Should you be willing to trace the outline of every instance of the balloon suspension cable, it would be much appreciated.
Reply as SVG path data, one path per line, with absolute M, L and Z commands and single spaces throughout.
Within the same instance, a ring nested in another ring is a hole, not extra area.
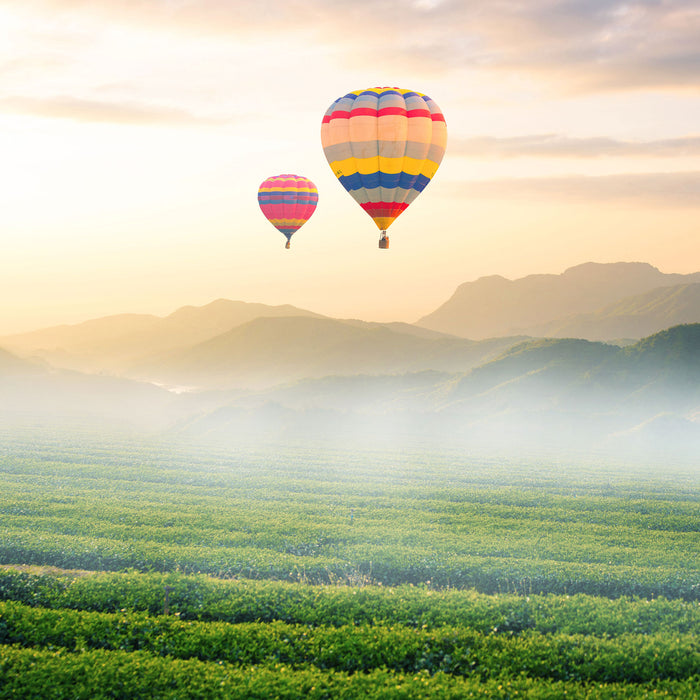
M 378 247 L 381 249 L 388 249 L 389 247 L 389 239 L 386 234 L 386 230 L 382 230 L 381 233 L 381 238 L 380 236 Z

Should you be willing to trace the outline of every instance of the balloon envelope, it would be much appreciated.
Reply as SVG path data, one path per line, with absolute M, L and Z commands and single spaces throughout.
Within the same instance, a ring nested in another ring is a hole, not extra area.
M 318 201 L 318 192 L 313 182 L 304 177 L 292 174 L 283 174 L 267 178 L 260 186 L 258 192 L 258 203 L 264 215 L 274 227 L 287 237 L 287 248 L 292 235 L 312 216 Z
M 346 190 L 374 220 L 378 228 L 384 232 L 423 190 L 436 172 L 445 152 L 447 135 L 444 117 L 438 105 L 428 96 L 411 90 L 387 87 L 379 87 L 351 92 L 333 102 L 323 116 L 321 137 L 324 153 L 334 173 Z

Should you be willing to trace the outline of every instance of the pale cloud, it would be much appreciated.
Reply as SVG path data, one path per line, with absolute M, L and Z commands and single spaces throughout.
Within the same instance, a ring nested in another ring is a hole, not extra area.
M 635 206 L 640 208 L 653 207 L 693 208 L 700 207 L 700 171 L 666 173 L 620 174 L 604 176 L 582 176 L 578 175 L 540 178 L 506 178 L 483 181 L 473 181 L 443 186 L 443 194 L 471 198 L 519 199 L 557 201 L 589 201 L 593 203 L 616 202 Z
M 646 141 L 626 141 L 603 137 L 579 138 L 569 137 L 557 134 L 535 134 L 506 138 L 499 138 L 484 136 L 454 140 L 450 144 L 450 154 L 474 157 L 497 158 L 535 157 L 556 158 L 643 157 L 675 158 L 700 155 L 700 136 L 694 136 Z
M 305 22 L 321 16 L 326 5 L 322 0 L 237 0 L 233 2 L 222 2 L 218 0 L 183 0 L 176 2 L 168 0 L 50 0 L 27 0 L 23 8 L 35 12 L 51 12 L 55 22 L 64 17 L 105 18 L 122 25 L 130 25 L 148 29 L 178 29 L 193 33 L 219 34 L 223 33 L 241 35 L 251 31 L 274 31 L 286 28 L 291 31 L 298 31 Z M 0 0 L 0 8 L 13 4 L 13 0 Z
M 25 6 L 53 13 L 107 18 L 111 22 L 129 24 L 153 31 L 175 31 L 201 35 L 230 35 L 242 38 L 279 37 L 292 55 L 299 42 L 311 41 L 330 47 L 344 66 L 376 66 L 379 61 L 386 70 L 402 68 L 422 74 L 458 74 L 471 70 L 505 73 L 554 86 L 558 92 L 571 93 L 637 89 L 700 89 L 700 5 L 694 0 L 417 0 L 402 2 L 395 0 L 245 0 L 227 3 L 216 0 L 90 0 L 30 0 Z
M 228 120 L 219 120 L 208 118 L 202 118 L 183 110 L 164 106 L 139 103 L 121 103 L 82 99 L 69 96 L 55 96 L 44 98 L 18 97 L 0 98 L 0 112 L 19 114 L 56 119 L 65 119 L 83 122 L 96 122 L 141 125 L 175 125 L 228 123 Z
M 498 1 L 483 5 L 473 28 L 488 48 L 487 58 L 479 67 L 509 72 L 555 84 L 559 91 L 571 93 L 606 90 L 651 89 L 684 87 L 697 90 L 700 61 L 700 7 L 695 0 L 640 0 L 629 2 L 618 0 L 533 0 L 526 2 Z

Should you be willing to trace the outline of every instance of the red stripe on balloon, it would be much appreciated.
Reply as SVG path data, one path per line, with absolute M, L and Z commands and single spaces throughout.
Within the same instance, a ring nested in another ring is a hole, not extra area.
M 406 116 L 410 118 L 413 117 L 423 117 L 430 118 L 431 114 L 429 110 L 425 109 L 414 109 L 406 111 Z
M 377 113 L 378 117 L 390 115 L 399 115 L 406 116 L 408 111 L 403 107 L 384 107 L 379 109 Z
M 373 116 L 378 117 L 392 115 L 398 115 L 405 116 L 409 118 L 417 117 L 430 118 L 434 121 L 445 121 L 444 116 L 439 113 L 431 114 L 429 110 L 419 109 L 408 110 L 398 107 L 387 107 L 379 110 L 368 108 L 356 108 L 351 111 L 336 111 L 328 115 L 324 115 L 322 122 L 324 124 L 330 123 L 332 119 L 347 119 L 358 116 Z
M 333 112 L 329 115 L 324 115 L 322 123 L 328 123 L 334 119 L 349 119 L 350 115 L 350 112 L 343 110 L 338 110 Z
M 359 116 L 371 116 L 376 117 L 378 113 L 375 108 L 363 108 L 359 107 L 357 108 L 353 108 L 350 112 L 349 116 L 351 118 Z
M 404 202 L 392 203 L 394 202 L 371 202 L 359 204 L 366 212 L 372 216 L 391 216 L 398 212 L 404 211 L 408 206 L 408 204 Z
M 360 107 L 352 109 L 349 116 L 352 118 L 358 116 L 365 116 L 380 117 L 394 115 L 407 116 L 407 112 L 405 108 L 401 107 L 385 107 L 378 110 L 373 108 Z

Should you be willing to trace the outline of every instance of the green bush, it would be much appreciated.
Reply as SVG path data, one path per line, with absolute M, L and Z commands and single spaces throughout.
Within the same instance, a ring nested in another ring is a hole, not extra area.
M 284 664 L 242 669 L 223 664 L 193 660 L 174 660 L 151 656 L 143 652 L 111 652 L 99 651 L 72 653 L 5 647 L 0 652 L 0 699 L 45 700 L 99 700 L 128 697 L 134 700 L 173 700 L 185 697 L 193 700 L 248 699 L 255 700 L 307 698 L 311 700 L 353 700 L 360 697 L 370 700 L 418 700 L 422 699 L 459 700 L 470 697 L 510 699 L 524 697 L 540 700 L 559 700 L 563 697 L 572 698 L 627 699 L 666 697 L 692 699 L 700 696 L 700 682 L 697 677 L 683 681 L 661 681 L 643 685 L 612 683 L 587 684 L 526 678 L 485 680 L 474 678 L 455 678 L 442 673 L 431 675 L 425 672 L 405 674 L 380 669 L 367 673 L 324 672 L 314 668 L 292 669 Z

